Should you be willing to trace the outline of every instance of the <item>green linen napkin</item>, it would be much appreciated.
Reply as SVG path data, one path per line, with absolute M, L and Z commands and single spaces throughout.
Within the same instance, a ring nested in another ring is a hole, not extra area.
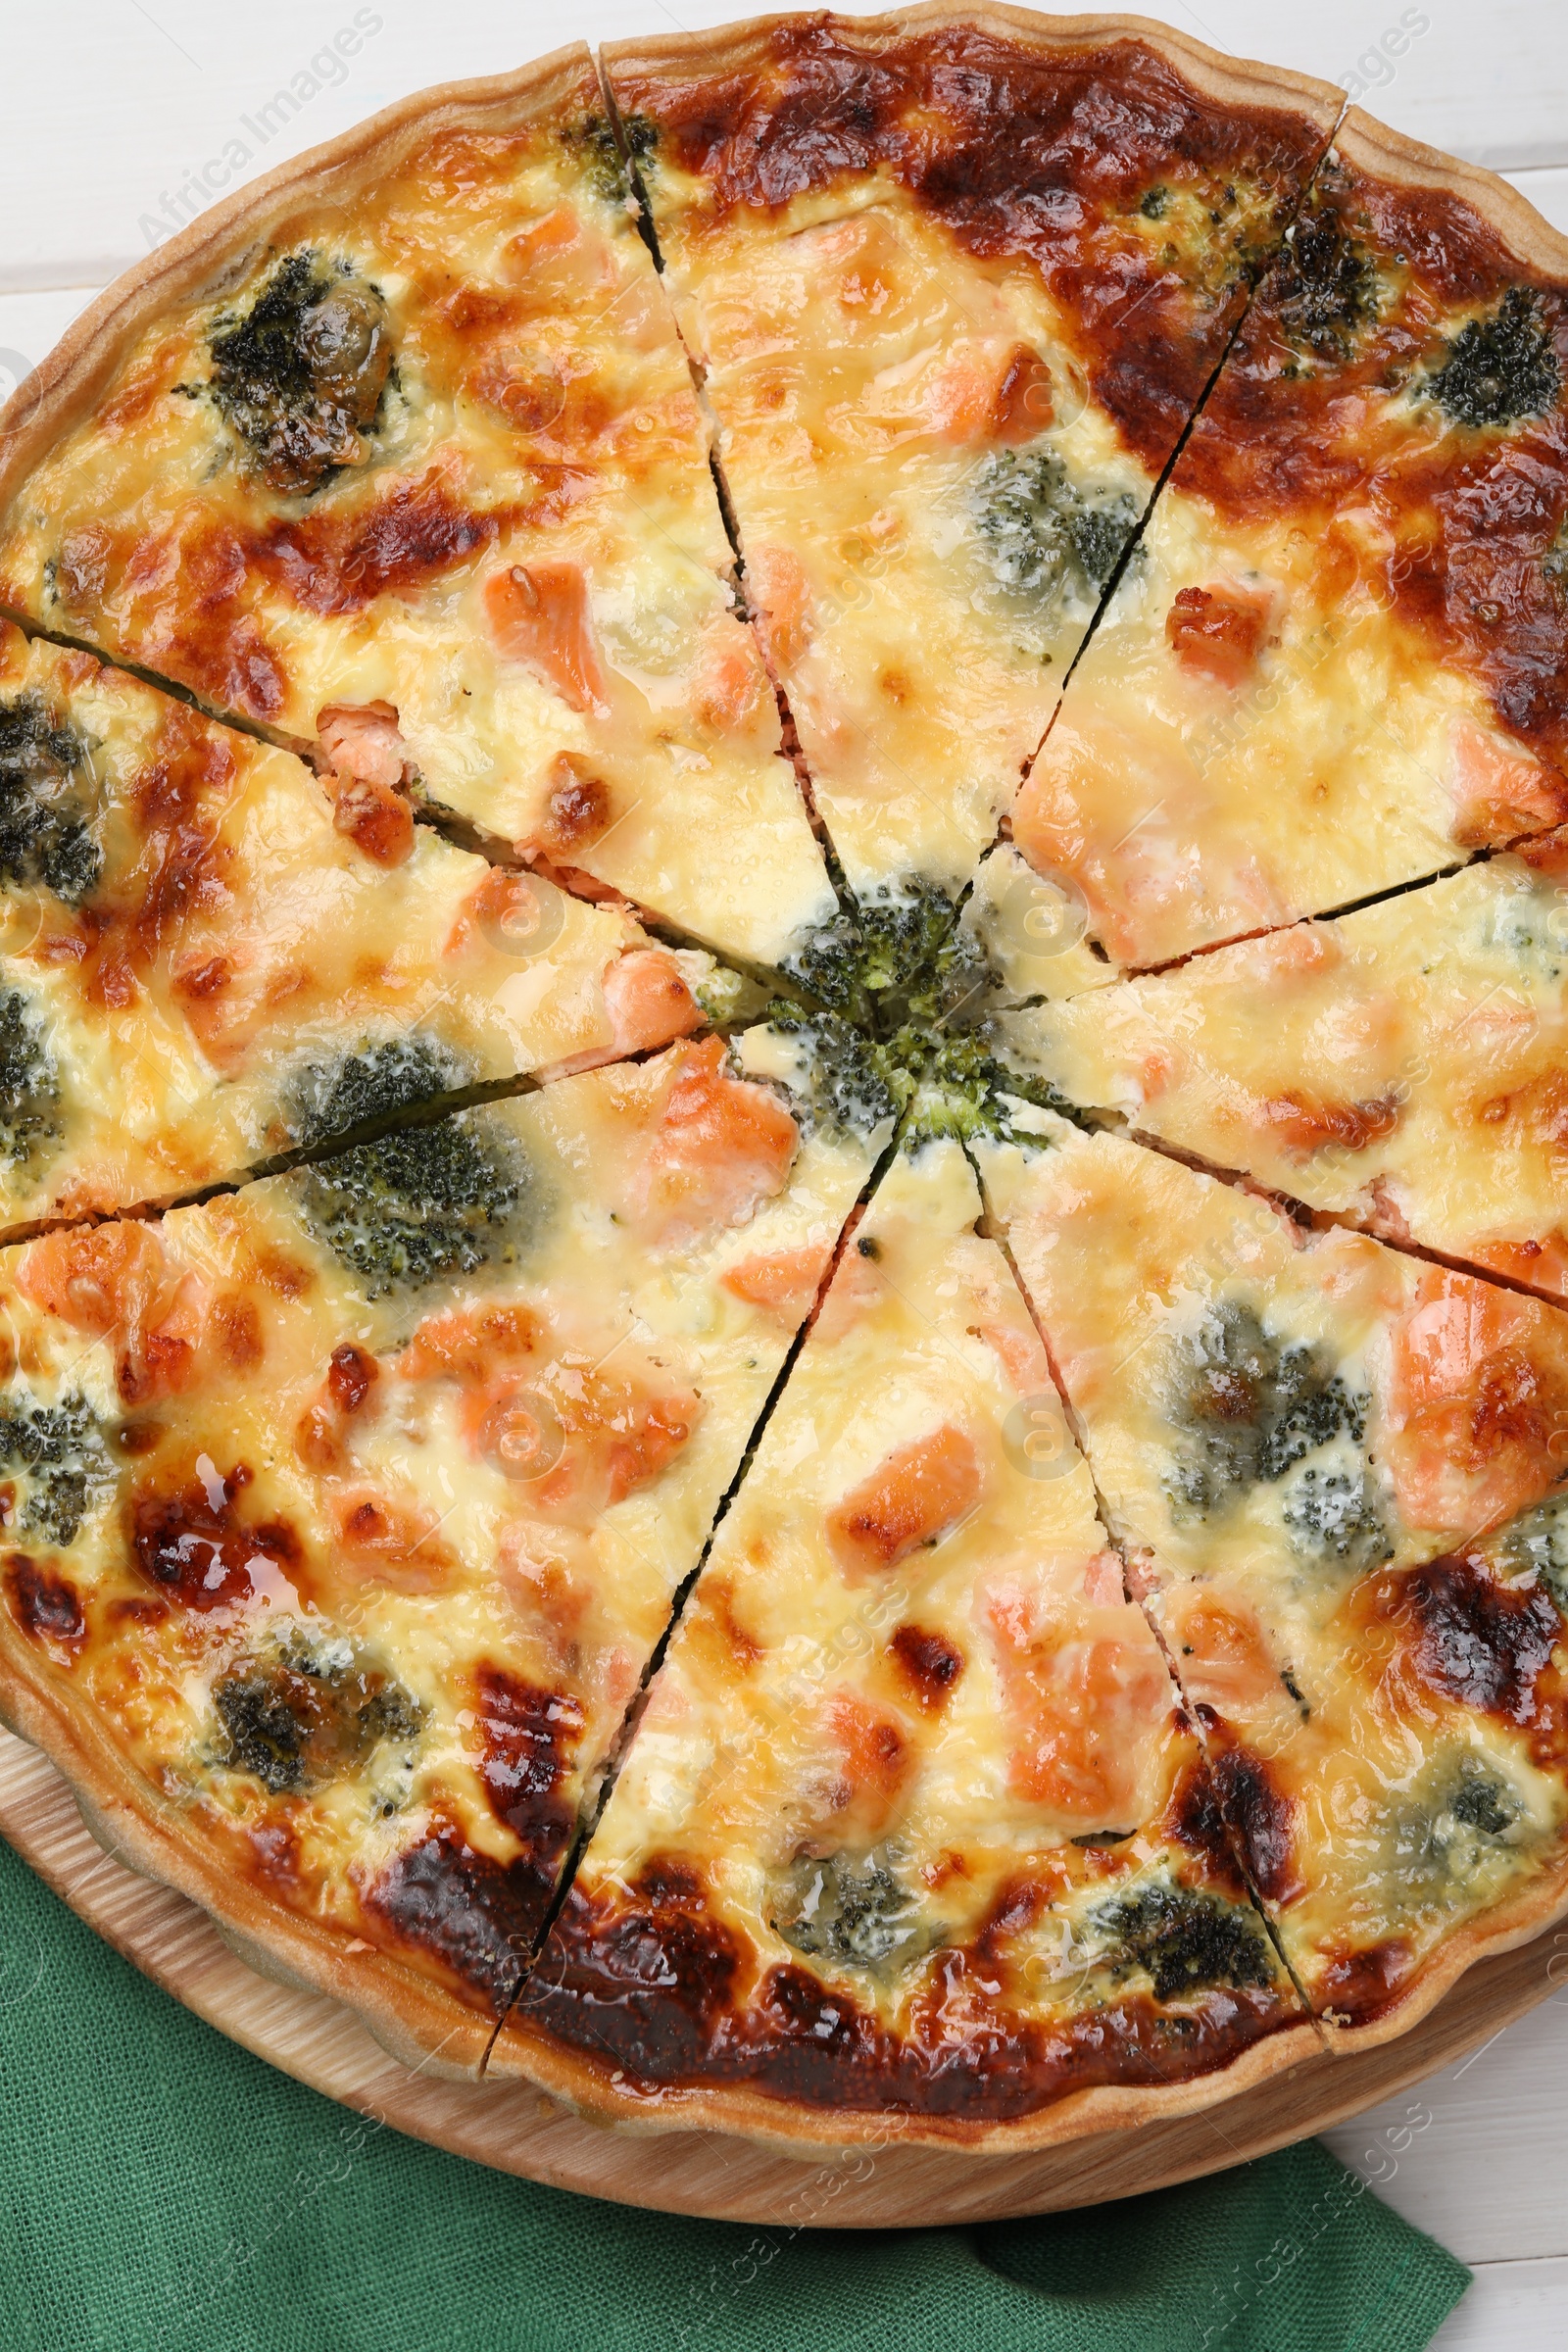
M 1419 2352 L 1469 2281 L 1464 2266 L 1387 2210 L 1325 2152 L 1310 2144 L 1206 2181 L 1081 2214 L 967 2230 L 843 2233 L 690 2222 L 592 2201 L 497 2175 L 376 2127 L 258 2062 L 162 1995 L 88 1930 L 0 1842 L 0 2342 L 6 2352 Z

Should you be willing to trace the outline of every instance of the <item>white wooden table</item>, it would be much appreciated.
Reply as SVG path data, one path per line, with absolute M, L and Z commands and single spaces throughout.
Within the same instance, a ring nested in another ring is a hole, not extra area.
M 9 0 L 0 16 L 0 394 L 42 356 L 91 294 L 197 210 L 201 185 L 236 184 L 434 79 L 505 70 L 564 42 L 722 23 L 745 10 L 733 0 L 471 0 L 437 9 L 427 0 L 280 0 L 231 16 L 208 0 Z M 1437 2340 L 1442 2352 L 1561 2352 L 1568 2343 L 1568 1989 L 1455 2069 L 1332 2136 L 1331 2144 L 1394 2205 L 1476 2268 L 1478 2281 Z M 1149 10 L 1225 49 L 1323 74 L 1399 129 L 1505 172 L 1556 225 L 1568 232 L 1568 8 L 1563 0 L 1323 0 L 1285 7 L 1245 0 L 1156 1 Z

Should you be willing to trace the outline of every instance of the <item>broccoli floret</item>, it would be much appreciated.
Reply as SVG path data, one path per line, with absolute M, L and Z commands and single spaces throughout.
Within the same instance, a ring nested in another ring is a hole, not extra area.
M 1282 1502 L 1282 1520 L 1300 1549 L 1348 1562 L 1361 1570 L 1392 1558 L 1395 1549 L 1365 1474 L 1319 1470 L 1309 1465 Z
M 800 947 L 785 956 L 781 969 L 803 989 L 837 1014 L 863 1014 L 863 982 L 864 943 L 859 927 L 849 913 L 842 912 L 812 931 Z
M 1150 188 L 1143 197 L 1138 208 L 1143 217 L 1152 220 L 1158 220 L 1164 218 L 1168 207 L 1170 191 L 1166 185 L 1159 183 Z
M 298 1633 L 271 1654 L 239 1662 L 214 1687 L 214 1704 L 221 1729 L 218 1759 L 229 1769 L 254 1774 L 272 1794 L 303 1792 L 353 1773 L 380 1740 L 412 1747 L 423 1729 L 427 1713 L 397 1681 L 368 1662 L 346 1640 L 314 1642 Z
M 1175 1421 L 1184 1434 L 1165 1485 L 1178 1515 L 1204 1515 L 1224 1507 L 1255 1483 L 1276 1483 L 1308 1454 L 1343 1434 L 1358 1446 L 1364 1437 L 1366 1397 L 1351 1393 L 1315 1347 L 1298 1343 L 1280 1347 L 1249 1306 L 1225 1300 L 1207 1309 L 1196 1330 L 1179 1341 L 1171 1402 Z
M 885 886 L 859 904 L 859 924 L 864 945 L 863 969 L 864 985 L 875 996 L 882 999 L 895 992 L 905 997 L 928 983 L 956 922 L 955 905 L 939 886 L 921 877 L 913 877 L 897 887 Z
M 1525 1808 L 1519 1794 L 1501 1775 L 1468 1751 L 1451 1761 L 1440 1758 L 1425 1777 L 1425 1787 L 1387 1817 L 1385 1878 L 1410 1904 L 1468 1902 L 1497 1875 L 1526 1840 Z
M 362 438 L 378 420 L 392 367 L 392 343 L 380 293 L 344 264 L 330 265 L 318 250 L 308 249 L 281 259 L 243 315 L 220 318 L 209 341 L 214 370 L 208 389 L 217 408 L 253 452 L 268 486 L 281 493 L 311 493 L 362 455 Z
M 770 1006 L 766 1017 L 769 1028 L 800 1041 L 805 1050 L 800 1077 L 806 1092 L 805 1104 L 810 1123 L 867 1137 L 898 1109 L 876 1051 L 858 1028 L 831 1013 L 807 1013 L 781 1001 Z
M 1274 274 L 1273 307 L 1283 338 L 1290 344 L 1323 358 L 1348 358 L 1357 330 L 1376 319 L 1378 308 L 1377 270 L 1370 250 L 1348 234 L 1335 213 L 1327 210 L 1302 218 L 1284 250 Z
M 1140 519 L 1140 504 L 1129 492 L 1075 485 L 1056 451 L 1048 447 L 1023 453 L 1007 450 L 988 456 L 974 479 L 971 496 L 972 513 L 998 581 L 1012 595 L 1053 611 L 1065 599 L 1092 607 L 1105 587 Z
M 911 875 L 866 896 L 854 915 L 844 912 L 816 931 L 784 961 L 784 970 L 828 1008 L 886 1034 L 912 1015 L 929 1020 L 977 1017 L 997 979 L 978 941 L 959 929 L 956 905 L 938 883 Z
M 687 971 L 688 985 L 705 1018 L 715 1027 L 728 1027 L 764 1017 L 768 1000 L 763 990 L 753 980 L 727 966 L 702 959 L 707 968 Z
M 1524 967 L 1531 977 L 1556 980 L 1563 963 L 1562 944 L 1553 936 L 1551 925 L 1555 912 L 1556 899 L 1532 888 L 1493 899 L 1480 916 L 1479 935 L 1482 948 L 1500 954 Z
M 19 1167 L 38 1157 L 46 1144 L 61 1134 L 59 1114 L 61 1092 L 56 1062 L 28 1003 L 19 990 L 0 990 L 0 1157 Z
M 821 1860 L 803 1858 L 792 1866 L 775 1899 L 769 1922 L 786 1942 L 803 1954 L 889 1978 L 931 1949 L 934 1928 L 921 1920 L 917 1900 L 899 1879 L 885 1855 L 874 1849 L 859 1857 L 840 1852 Z
M 1519 1818 L 1519 1806 L 1512 1793 L 1501 1780 L 1467 1758 L 1462 1766 L 1460 1783 L 1451 1794 L 1448 1809 L 1457 1821 L 1491 1838 L 1502 1837 Z
M 563 133 L 567 145 L 580 156 L 590 185 L 599 196 L 612 203 L 623 201 L 630 193 L 626 165 L 612 124 L 604 117 L 589 117 L 579 125 Z M 649 117 L 633 113 L 622 119 L 622 132 L 633 169 L 641 166 L 656 152 L 659 136 L 659 125 Z
M 1503 1554 L 1520 1572 L 1535 1568 L 1561 1614 L 1568 1620 L 1568 1494 L 1558 1494 L 1511 1521 L 1502 1533 L 1499 1544 Z
M 907 1133 L 910 1140 L 947 1135 L 965 1142 L 987 1137 L 1039 1150 L 1044 1140 L 1030 1127 L 1017 1124 L 1008 1098 L 1043 1107 L 1081 1126 L 1087 1123 L 1081 1108 L 1068 1102 L 1043 1076 L 1014 1069 L 999 1060 L 990 1050 L 983 1033 L 946 1035 L 911 1024 L 899 1031 L 880 1054 L 892 1091 L 902 1109 L 914 1106 Z
M 1509 289 L 1496 310 L 1486 318 L 1469 320 L 1449 345 L 1444 365 L 1427 379 L 1425 390 L 1457 422 L 1476 429 L 1505 425 L 1551 409 L 1560 394 L 1561 372 L 1540 299 L 1533 290 L 1518 286 Z
M 1265 1988 L 1274 1984 L 1276 1972 L 1271 1947 L 1255 1914 L 1207 1892 L 1156 1882 L 1100 1904 L 1088 1914 L 1087 1925 L 1107 1944 L 1106 1964 L 1114 1982 L 1141 1971 L 1151 1976 L 1156 1999 L 1166 2001 L 1209 1987 Z
M 1271 1418 L 1262 1433 L 1258 1460 L 1258 1477 L 1267 1483 L 1279 1480 L 1310 1452 L 1331 1442 L 1342 1430 L 1357 1445 L 1364 1439 L 1367 1396 L 1351 1395 L 1340 1375 L 1328 1373 L 1316 1349 L 1299 1343 L 1283 1348 L 1277 1357 Z
M 24 1395 L 0 1405 L 0 1463 L 23 1476 L 26 1490 L 20 1520 L 21 1528 L 64 1548 L 73 1543 L 90 1506 L 114 1476 L 96 1417 L 80 1393 L 73 1393 L 58 1405 L 40 1405 Z
M 288 1113 L 290 1132 L 299 1144 L 317 1146 L 456 1092 L 471 1081 L 471 1071 L 448 1049 L 416 1034 L 368 1044 L 328 1063 L 312 1064 L 297 1073 L 291 1086 Z
M 469 1110 L 424 1126 L 398 1130 L 304 1171 L 299 1180 L 306 1221 L 373 1298 L 398 1288 L 418 1289 L 446 1275 L 471 1272 L 492 1257 L 528 1188 L 528 1171 L 507 1130 Z
M 0 881 L 26 887 L 41 884 L 69 905 L 77 906 L 97 886 L 103 868 L 103 855 L 89 832 L 72 780 L 84 766 L 87 748 L 72 729 L 57 724 L 41 697 L 29 694 L 0 704 Z

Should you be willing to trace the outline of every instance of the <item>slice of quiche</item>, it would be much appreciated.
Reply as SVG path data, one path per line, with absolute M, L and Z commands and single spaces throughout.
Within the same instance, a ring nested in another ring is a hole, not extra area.
M 545 863 L 579 869 L 706 942 L 771 963 L 833 910 L 834 900 L 782 742 L 774 696 L 730 586 L 731 561 L 689 370 L 628 199 L 591 59 L 579 45 L 518 74 L 416 97 L 215 207 L 92 306 L 0 421 L 0 603 L 55 631 L 181 683 L 216 710 L 322 751 L 354 791 L 408 791 Z
M 976 1234 L 981 1198 L 957 1143 L 936 1139 L 900 1152 L 858 1225 L 654 1682 L 610 1800 L 529 1984 L 494 2049 L 490 2072 L 522 2071 L 590 2109 L 646 2125 L 711 2126 L 778 2139 L 911 2138 L 1015 2148 L 1200 2105 L 1317 2046 L 1231 1856 L 1200 1750 L 1154 1637 L 1124 1590 L 1040 1342 L 1001 1249 Z
M 820 811 L 855 895 L 868 907 L 958 891 L 1010 805 L 1091 619 L 1344 104 L 1328 85 L 1229 60 L 1143 19 L 1044 20 L 1024 10 L 938 6 L 866 19 L 820 14 L 607 45 L 604 60 L 683 328 L 718 427 L 717 458 L 737 524 L 748 599 L 796 725 Z
M 1078 1103 L 1120 1115 L 1135 1131 L 1387 1237 L 1501 1273 L 1556 1297 L 1568 1297 L 1568 836 L 1559 830 L 1434 884 L 1342 917 L 1294 927 L 1196 957 L 1178 969 L 999 1018 L 992 1037 L 1000 1055 Z
M 486 1083 L 558 1072 L 664 1044 L 734 1003 L 741 985 L 703 953 L 656 947 L 619 903 L 590 905 L 537 875 L 497 869 L 412 820 L 406 803 L 326 787 L 294 756 L 216 723 L 128 674 L 0 625 L 0 1230 L 169 1200 L 406 1108 Z
M 192 1895 L 269 1965 L 356 2005 L 393 2048 L 471 2071 L 510 1998 L 607 1755 L 883 1137 L 837 1121 L 802 1039 L 760 1031 L 727 1049 L 710 1038 L 396 1134 L 156 1221 L 51 1234 L 0 1256 L 0 1495 L 8 1545 L 0 1565 L 0 1701 L 7 1719 L 60 1761 L 115 1849 Z
M 1141 547 L 1077 671 L 1013 814 L 1013 837 L 1026 858 L 1084 892 L 1099 942 L 1119 964 L 1149 967 L 1209 943 L 1333 909 L 1560 822 L 1568 812 L 1568 244 L 1505 184 L 1350 115 L 1256 299 L 1156 506 Z
M 1568 1316 L 1546 1303 L 1419 1260 L 1345 1229 L 1304 1236 L 1266 1201 L 1134 1145 L 1040 1116 L 1042 1150 L 978 1143 L 983 1179 L 1076 1414 L 1102 1505 L 1200 1728 L 1226 1821 L 1316 2016 L 1358 2044 L 1393 2036 L 1418 2020 L 1473 1960 L 1530 1935 L 1568 1905 L 1568 1633 L 1557 1498 L 1568 1456 Z

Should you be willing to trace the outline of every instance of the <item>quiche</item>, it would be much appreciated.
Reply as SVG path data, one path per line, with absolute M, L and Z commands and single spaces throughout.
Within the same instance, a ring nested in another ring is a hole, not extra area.
M 814 14 L 607 46 L 605 66 L 685 335 L 717 425 L 716 452 L 737 526 L 747 597 L 799 735 L 813 797 L 852 891 L 869 911 L 959 893 L 1009 806 L 1055 707 L 1064 675 L 1343 107 L 1341 92 L 1298 76 L 1222 61 L 1182 35 L 1140 20 L 1042 18 L 1022 9 L 933 5 L 867 19 Z
M 620 902 L 591 905 L 535 874 L 502 871 L 415 822 L 401 798 L 333 790 L 292 755 L 217 723 L 122 671 L 0 624 L 0 1229 L 172 1200 L 390 1113 L 485 1084 L 549 1073 L 665 1044 L 735 1001 L 738 982 L 700 951 L 670 951 L 651 941 Z
M 1282 929 L 1195 958 L 1167 974 L 1131 980 L 1059 1004 L 1002 1014 L 995 1032 L 1002 1059 L 1054 1085 L 1061 1097 L 1126 1121 L 1130 1129 L 1211 1165 L 1236 1170 L 1312 1209 L 1561 1298 L 1568 1297 L 1568 1200 L 1562 1176 L 1568 1113 L 1562 1072 L 1568 1050 L 1568 836 L 1559 830 L 1419 890 L 1338 918 Z
M 1093 934 L 1120 966 L 1156 966 L 1201 946 L 1335 909 L 1556 824 L 1568 815 L 1568 679 L 1563 598 L 1568 569 L 1568 244 L 1498 180 L 1413 146 L 1352 112 L 1249 313 L 1013 810 L 1012 838 L 1033 865 L 1078 885 L 1091 907 Z
M 691 375 L 625 191 L 592 59 L 579 44 L 519 74 L 420 95 L 214 207 L 89 310 L 14 406 L 0 449 L 0 605 L 59 635 L 181 683 L 213 710 L 319 752 L 355 787 L 407 790 L 532 860 L 582 871 L 709 945 L 774 964 L 835 906 L 755 641 L 736 612 L 731 561 Z M 721 877 L 706 852 L 725 841 Z
M 812 1110 L 810 1053 L 762 1030 L 728 1051 L 712 1038 L 400 1132 L 162 1219 L 51 1233 L 0 1257 L 5 1387 L 0 1403 L 0 1650 L 7 1717 L 63 1762 L 113 1846 L 204 1901 L 229 1931 L 303 1981 L 350 1999 L 396 2049 L 471 2072 L 514 1990 L 585 1805 L 873 1157 L 879 1140 Z M 751 1053 L 791 1073 L 796 1090 L 739 1074 Z
M 1076 1416 L 1107 1520 L 1199 1724 L 1237 1857 L 1274 1924 L 1294 1978 L 1336 2039 L 1360 2045 L 1408 2029 L 1477 1955 L 1519 1940 L 1568 1900 L 1568 1637 L 1560 1483 L 1568 1462 L 1568 1313 L 1342 1229 L 1304 1235 L 1267 1201 L 1113 1136 L 1085 1134 L 1040 1113 L 1041 1143 L 979 1146 L 983 1179 Z
M 492 2074 L 520 2069 L 595 2111 L 632 2121 L 738 2123 L 767 2138 L 880 2137 L 889 2118 L 932 2140 L 1017 2147 L 1173 2111 L 1296 2060 L 1316 2041 L 1219 1826 L 1214 1785 L 1153 1632 L 1129 1599 L 1037 1335 L 1001 1248 L 976 1234 L 980 1194 L 957 1142 L 934 1139 L 900 1152 L 848 1240 L 807 1343 L 649 1692 L 630 1751 L 541 1957 L 490 2058 Z
M 57 1761 L 109 1848 L 195 1898 L 257 1966 L 348 2002 L 411 2065 L 537 2085 L 602 2120 L 780 2144 L 1021 2152 L 1191 2112 L 1418 2023 L 1470 1964 L 1568 1916 L 1568 1224 L 1561 898 L 1568 873 L 1568 249 L 1500 182 L 1382 131 L 1324 84 L 1225 59 L 1156 24 L 943 4 L 873 19 L 813 14 L 616 46 L 417 96 L 216 207 L 100 300 L 0 416 L 0 1715 Z

